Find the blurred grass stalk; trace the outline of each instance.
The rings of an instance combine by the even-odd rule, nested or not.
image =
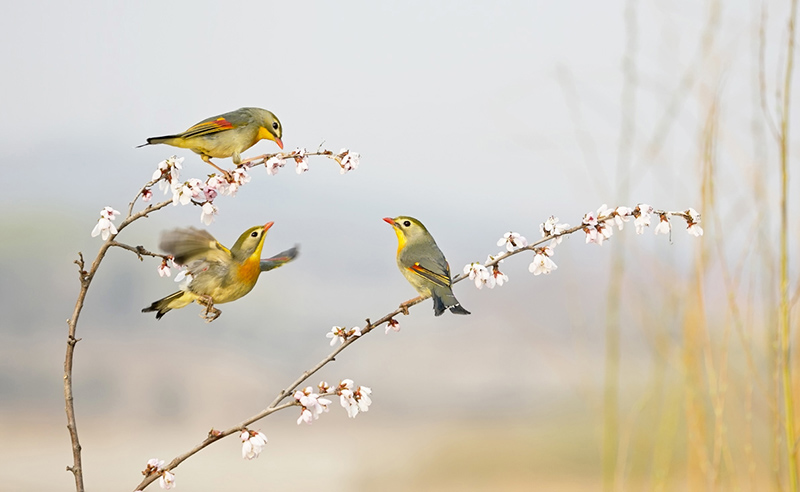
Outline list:
[[[780,140],[779,138],[781,175],[780,182],[781,191],[780,198],[780,288],[779,325],[781,355],[780,360],[783,392],[784,426],[789,474],[791,492],[798,492],[798,480],[794,405],[790,355],[790,317],[788,283],[788,180],[789,122],[791,87],[792,78],[797,0],[792,0],[788,28],[787,54],[782,103]]]
[[[619,439],[619,388],[620,366],[620,315],[622,307],[622,288],[625,271],[625,241],[621,235],[620,241],[612,251],[612,258],[607,299],[607,310],[605,340],[605,366],[603,407],[604,411],[603,460],[603,491],[610,492],[620,487],[624,480],[625,462],[621,445],[627,447],[627,443]],[[628,203],[630,192],[630,172],[632,164],[633,143],[636,137],[636,105],[637,73],[636,56],[638,45],[638,21],[637,16],[638,0],[628,0],[625,7],[626,45],[622,61],[623,81],[621,93],[621,122],[616,173],[618,186],[616,196],[618,203],[610,205],[614,207]]]

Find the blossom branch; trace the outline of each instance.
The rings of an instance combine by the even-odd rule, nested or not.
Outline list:
[[[87,273],[83,253],[78,252],[78,259],[74,262],[78,267],[80,288],[72,316],[67,320],[68,334],[63,377],[67,426],[72,446],[73,464],[65,468],[74,475],[77,492],[84,492],[84,487],[81,450],[75,415],[73,389],[73,371],[75,346],[80,339],[76,337],[77,323],[83,308],[88,290],[95,275],[109,248],[113,246],[133,252],[141,260],[146,256],[160,257],[163,261],[158,274],[169,275],[167,263],[169,256],[151,252],[141,246],[132,246],[116,241],[118,234],[133,222],[169,205],[193,203],[202,207],[201,220],[208,225],[218,211],[211,201],[219,194],[234,195],[237,189],[251,179],[245,170],[251,166],[238,166],[233,174],[224,178],[212,174],[204,184],[200,180],[192,179],[184,183],[178,182],[182,159],[174,156],[160,163],[151,180],[141,187],[128,206],[126,216],[117,227],[113,223],[119,212],[110,207],[105,207],[101,212],[100,218],[92,232],[92,236],[102,235],[103,242]],[[307,155],[320,155],[336,160],[344,172],[357,168],[360,155],[343,148],[338,155],[324,149],[311,153],[299,148],[291,152],[260,156],[249,161],[257,163],[263,158],[263,163],[278,156],[280,160],[279,166],[283,166],[282,160],[291,158],[296,162],[298,174],[308,170]],[[165,192],[172,191],[172,199],[149,205],[134,214],[134,209],[139,198],[146,202],[151,201],[153,193],[151,188],[156,184]],[[203,201],[194,200],[202,194]],[[283,407],[275,407],[270,412]],[[289,406],[298,404],[293,402]]]
[[[158,473],[166,474],[174,479],[171,471],[187,459],[212,443],[237,432],[279,410],[302,404],[296,392],[297,388],[325,366],[334,361],[338,355],[365,335],[383,324],[395,329],[398,323],[394,318],[401,314],[408,315],[408,308],[428,299],[431,295],[423,295],[404,302],[396,309],[373,322],[367,317],[364,329],[354,328],[349,330],[335,326],[327,337],[332,338],[331,345],[340,340],[340,345],[310,369],[305,371],[285,388],[281,390],[267,408],[225,431],[214,431],[200,444],[175,458],[166,466],[159,469]],[[491,260],[486,262],[484,267],[495,267],[506,258],[528,251],[533,251],[541,254],[541,244],[548,242],[560,242],[561,238],[579,231],[587,232],[587,242],[599,242],[589,240],[593,232],[603,231],[601,225],[607,222],[614,222],[621,230],[623,223],[634,217],[637,231],[641,233],[644,227],[649,226],[649,215],[655,214],[668,223],[667,217],[672,216],[684,218],[689,226],[691,235],[701,235],[703,231],[699,227],[699,214],[691,208],[686,211],[672,211],[654,210],[649,205],[640,204],[635,208],[619,207],[613,210],[607,209],[605,205],[601,206],[596,216],[592,213],[587,214],[580,225],[573,227],[555,223],[559,220],[552,217],[541,227],[543,238],[530,244],[516,233],[508,233],[503,240],[515,245],[510,250],[497,256],[490,256]],[[159,478],[157,473],[149,475],[134,490],[141,490]],[[469,270],[465,268],[466,272],[455,276],[452,280],[453,284],[472,277]],[[315,400],[322,396],[336,395],[323,390],[321,395],[312,394]],[[280,403],[293,394],[298,401]],[[321,382],[320,389],[328,389],[326,384]],[[305,420],[310,421],[310,416],[306,420],[302,414],[298,422]],[[610,237],[611,233],[607,231],[603,236]],[[513,243],[518,239],[520,243]]]
[[[79,252],[79,258],[75,262],[78,267],[80,289],[72,315],[67,321],[68,325],[68,334],[63,375],[65,403],[65,408],[67,419],[67,426],[72,446],[73,464],[66,469],[73,473],[77,492],[84,492],[84,487],[81,452],[74,407],[74,398],[72,388],[74,357],[75,346],[80,339],[76,337],[76,332],[78,320],[83,308],[89,287],[108,249],[113,246],[124,246],[115,241],[117,234],[132,222],[168,205],[172,201],[166,201],[156,205],[152,205],[135,214],[131,213],[133,202],[127,216],[113,234],[109,234],[92,263],[89,271],[85,271],[85,263],[82,253]],[[140,258],[142,253],[128,247],[138,253]],[[101,215],[101,220],[108,219]]]

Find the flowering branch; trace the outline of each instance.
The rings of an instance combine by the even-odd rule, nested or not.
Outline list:
[[[91,233],[93,237],[100,235],[104,241],[87,272],[83,254],[79,251],[77,260],[80,288],[72,316],[67,320],[68,332],[63,381],[67,424],[72,446],[73,464],[65,468],[74,475],[77,492],[84,492],[84,487],[81,450],[76,422],[72,384],[75,346],[80,339],[76,337],[77,324],[91,283],[102,261],[110,247],[117,247],[133,252],[141,260],[146,256],[160,257],[163,261],[158,271],[160,275],[169,275],[168,256],[150,252],[142,246],[132,246],[116,241],[118,234],[133,222],[169,205],[193,203],[202,207],[201,220],[208,225],[218,211],[211,201],[219,194],[235,195],[237,189],[250,180],[247,170],[252,166],[240,165],[231,176],[232,180],[212,174],[205,183],[195,178],[183,183],[178,182],[182,159],[174,156],[160,163],[151,180],[143,186],[129,204],[125,218],[117,227],[114,222],[119,212],[108,206],[102,210],[98,221]],[[258,163],[262,157],[265,164],[270,158],[280,161],[273,170],[283,166],[283,159],[294,159],[299,174],[308,171],[308,155],[320,155],[333,159],[340,165],[342,174],[358,167],[360,155],[343,148],[338,154],[325,150],[309,153],[302,148],[290,152],[260,156],[250,160]],[[140,198],[145,202],[152,200],[152,187],[157,184],[165,193],[172,191],[172,199],[147,206],[138,212],[133,212],[136,203]],[[174,476],[170,479],[162,475],[163,485],[171,486]]]
[[[315,394],[310,386],[302,391],[296,391],[298,387],[326,365],[335,360],[336,356],[367,334],[383,324],[387,324],[385,333],[399,330],[399,324],[394,318],[401,314],[408,315],[408,308],[417,304],[431,296],[425,295],[404,302],[396,309],[373,322],[367,317],[364,329],[356,327],[350,329],[334,326],[326,336],[331,339],[330,345],[341,344],[310,369],[305,371],[278,394],[265,409],[240,423],[224,431],[211,431],[204,441],[151,473],[145,472],[145,479],[138,484],[135,490],[141,490],[158,479],[163,488],[169,488],[174,482],[173,470],[181,463],[207,446],[227,436],[238,432],[243,441],[243,458],[250,459],[258,455],[266,441],[266,436],[258,432],[248,431],[248,426],[279,410],[300,405],[302,409],[298,424],[302,422],[310,423],[322,413],[330,402],[322,397],[338,395],[349,416],[354,417],[360,411],[366,411],[370,403],[371,388],[361,387],[354,390],[352,380],[343,380],[334,391],[324,382],[318,386],[321,394]],[[517,233],[508,232],[497,244],[505,244],[508,251],[491,257],[485,264],[473,263],[466,266],[463,272],[452,279],[453,285],[468,278],[475,281],[477,287],[500,285],[508,278],[496,268],[504,259],[528,251],[535,252],[534,260],[529,269],[533,274],[548,273],[557,268],[550,258],[553,248],[566,236],[579,231],[586,233],[586,243],[592,242],[600,245],[613,234],[613,225],[617,225],[620,231],[632,216],[638,234],[650,225],[650,214],[656,214],[660,220],[655,234],[671,232],[669,217],[679,217],[686,220],[688,232],[696,237],[704,234],[699,225],[700,215],[693,209],[682,211],[655,210],[648,205],[640,204],[636,208],[621,207],[611,210],[604,205],[596,212],[586,213],[580,225],[571,228],[566,224],[559,224],[557,218],[551,216],[540,228],[543,238],[529,245],[526,239]],[[281,403],[290,396],[294,396],[295,401]],[[494,274],[489,274],[487,267],[492,268]],[[546,242],[550,243],[546,246],[540,246]],[[667,227],[661,226],[666,221]]]

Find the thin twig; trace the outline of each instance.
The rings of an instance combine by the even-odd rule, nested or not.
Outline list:
[[[78,320],[83,308],[88,289],[108,249],[113,246],[128,250],[136,254],[141,261],[145,255],[167,259],[168,256],[150,252],[142,246],[132,246],[116,241],[116,236],[131,223],[171,204],[174,200],[167,200],[157,204],[149,205],[137,213],[133,213],[134,206],[139,198],[149,189],[165,177],[162,176],[143,185],[129,204],[125,218],[117,228],[117,233],[107,238],[100,248],[88,272],[85,269],[85,263],[82,253],[78,252],[79,258],[74,262],[78,267],[80,289],[72,315],[67,321],[68,325],[68,334],[63,377],[64,382],[65,410],[67,418],[67,425],[72,445],[73,457],[73,464],[65,468],[74,474],[77,492],[84,492],[83,472],[81,454],[81,447],[78,436],[72,387],[74,355],[75,346],[80,339],[75,337]],[[265,163],[271,157],[279,155],[283,158],[288,159],[298,157],[293,151],[288,153],[266,154],[247,160],[256,164]],[[335,160],[342,167],[341,160],[346,153],[336,154],[331,151],[322,150],[315,152],[302,154],[306,156],[317,155],[328,157]],[[271,409],[269,413],[283,407]]]
[[[306,370],[296,379],[279,392],[273,401],[262,411],[248,418],[225,431],[216,432],[188,451],[174,458],[161,471],[171,471],[187,459],[209,445],[244,428],[249,425],[277,411],[297,405],[297,402],[280,403],[291,396],[295,390],[309,378],[329,363],[335,361],[336,356],[376,328],[402,314],[408,315],[408,308],[428,299],[431,295],[423,295],[404,302],[396,309],[374,322],[366,317],[366,325],[361,331],[361,336],[349,338],[310,369]],[[504,253],[483,264],[488,268],[496,265],[507,258],[515,255],[534,250],[540,245],[556,238],[565,236],[584,229],[585,225],[581,224],[565,230],[559,234],[547,236],[527,246]],[[141,490],[158,479],[159,474],[153,474],[144,478],[133,490]],[[665,214],[690,219],[689,213],[681,211],[673,211],[653,210],[653,214],[658,215]],[[468,278],[468,274],[462,273],[452,278],[452,285]],[[598,223],[614,220],[613,214],[596,218]]]
[[[151,252],[140,245],[138,246],[132,246],[114,241],[113,240],[111,246],[119,247],[126,250],[130,251],[137,255],[138,259],[143,262],[144,256],[148,256],[161,258],[165,260],[170,259],[170,255],[162,254]]]
[[[77,322],[83,308],[88,289],[104,256],[111,246],[123,246],[115,241],[116,235],[112,235],[101,246],[96,257],[92,263],[89,271],[85,271],[85,263],[82,253],[79,253],[79,258],[74,262],[78,265],[80,289],[72,315],[67,321],[68,325],[68,334],[63,376],[64,384],[65,408],[67,419],[67,426],[72,444],[73,462],[72,466],[67,466],[67,470],[73,473],[77,492],[84,492],[84,487],[81,450],[77,428],[72,387],[74,355],[75,346],[80,339],[76,337]],[[128,215],[118,228],[118,233],[133,221],[165,206],[173,202],[171,200],[150,206],[135,214],[131,214],[129,209]]]

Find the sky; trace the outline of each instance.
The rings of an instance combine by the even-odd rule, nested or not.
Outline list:
[[[302,176],[288,166],[273,177],[258,167],[236,197],[217,201],[220,213],[208,230],[228,246],[248,227],[274,220],[264,251],[267,256],[299,243],[302,255],[293,263],[264,276],[249,297],[223,307],[223,317],[208,326],[200,322],[195,305],[156,321],[138,310],[176,288],[170,279],[158,278],[156,260],[139,261],[127,251],[110,251],[91,289],[80,325],[75,379],[79,422],[89,420],[85,444],[88,463],[102,462],[110,422],[123,417],[135,427],[151,419],[175,423],[169,447],[141,438],[113,473],[115,486],[132,485],[154,446],[170,457],[187,448],[209,419],[195,411],[204,407],[220,421],[239,422],[296,375],[328,352],[324,335],[332,325],[353,326],[386,313],[415,294],[395,268],[396,236],[380,218],[410,214],[427,225],[455,271],[498,251],[497,240],[510,229],[536,240],[539,224],[552,214],[571,224],[600,206],[648,204],[671,211],[699,206],[701,135],[709,100],[721,100],[719,187],[734,191],[723,197],[724,221],[748,211],[735,192],[753,182],[752,165],[771,155],[755,87],[759,3],[740,1],[723,3],[590,1],[406,2],[91,2],[12,2],[0,21],[0,109],[0,171],[4,175],[0,222],[0,303],[5,314],[0,331],[0,414],[7,415],[4,442],[22,442],[20,429],[35,424],[54,432],[43,476],[18,479],[27,490],[70,490],[69,453],[60,386],[66,325],[78,292],[74,261],[79,251],[92,260],[101,242],[89,235],[104,205],[122,211],[164,158],[184,156],[184,177],[204,177],[212,170],[190,151],[162,146],[135,147],[148,137],[178,132],[209,116],[245,106],[268,108],[282,120],[286,149],[350,149],[361,154],[360,168],[343,176],[333,161],[316,157]],[[399,415],[411,422],[448,418],[453,409],[429,399],[422,407],[406,397],[424,378],[427,397],[446,387],[468,403],[456,414],[471,418],[496,415],[496,404],[475,393],[476,382],[496,390],[529,389],[519,405],[530,411],[544,407],[539,395],[568,399],[581,408],[581,389],[599,382],[603,340],[592,313],[603,309],[610,248],[587,248],[576,236],[556,259],[560,270],[547,278],[527,273],[528,258],[507,260],[508,285],[488,292],[460,283],[455,293],[474,316],[433,318],[428,301],[417,307],[396,336],[375,333],[360,353],[356,349],[325,377],[335,380],[354,374],[386,395],[383,413],[366,428],[390,429],[382,423]],[[668,272],[677,283],[686,280],[694,243],[678,226],[671,241],[625,233],[636,280]],[[161,230],[201,225],[197,207],[169,207],[134,225],[119,240],[155,250]],[[766,66],[774,68],[785,53],[784,5],[770,2]],[[224,387],[225,400],[242,393],[236,382],[257,393],[245,410],[203,398],[203,377]],[[278,151],[273,142],[261,141],[244,156]],[[626,62],[636,67],[634,86],[625,85]],[[777,177],[765,164],[761,178],[769,186]],[[643,343],[630,321],[631,346]],[[272,469],[264,473],[280,485],[284,476]],[[103,475],[95,468],[86,480],[96,485]],[[780,72],[765,70],[772,85]],[[656,298],[659,285],[644,283]]]

